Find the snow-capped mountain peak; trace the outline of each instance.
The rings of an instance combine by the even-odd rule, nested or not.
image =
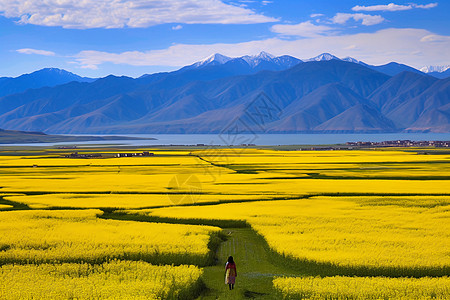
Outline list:
[[[242,59],[248,63],[249,65],[253,67],[259,64],[264,61],[271,61],[276,57],[266,52],[262,51],[257,55],[247,55],[240,58]]]
[[[265,70],[283,70],[294,66],[302,61],[294,57],[286,55],[277,57],[273,55],[263,51],[256,55],[248,55],[240,57],[228,57],[218,53],[216,53],[206,58],[191,65],[184,67],[179,70],[183,70],[195,69],[214,66],[227,65],[231,68],[249,68],[256,71]],[[248,65],[246,67],[241,64]]]
[[[341,59],[329,53],[323,53],[315,57],[303,61],[297,58],[288,55],[278,56],[278,57],[264,51],[262,51],[258,54],[254,55],[247,55],[239,57],[228,57],[218,53],[213,54],[206,58],[189,66],[183,68],[180,70],[194,69],[213,66],[228,65],[229,68],[249,68],[256,71],[265,70],[282,70],[290,68],[298,64],[303,62],[326,61],[337,60],[349,62],[365,66],[369,66],[367,64],[352,57],[346,57]],[[242,66],[243,64],[247,66]]]
[[[426,66],[420,69],[420,71],[426,73],[430,73],[434,72],[441,73],[447,71],[449,68],[450,70],[450,65],[445,65],[441,66]]]
[[[359,64],[360,62],[360,61],[351,57],[346,57],[341,60],[345,61]]]
[[[364,62],[351,57],[346,57],[340,60],[344,61],[349,62],[362,65],[364,66],[368,66],[369,65]]]
[[[193,65],[197,67],[207,65],[212,63],[215,64],[224,64],[232,59],[233,58],[228,57],[218,53],[215,53],[200,61]]]
[[[255,56],[261,59],[267,60],[271,60],[275,58],[275,56],[271,54],[264,51],[262,51],[257,55]]]
[[[323,61],[336,60],[340,60],[339,58],[329,53],[323,53],[313,58],[311,58],[304,61]]]

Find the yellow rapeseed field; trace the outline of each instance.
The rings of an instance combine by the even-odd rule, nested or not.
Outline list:
[[[187,156],[183,151],[176,156],[167,156],[120,158],[90,159],[82,159],[56,158],[52,156],[0,156],[0,175],[2,179],[2,193],[13,192],[59,192],[63,193],[76,192],[93,192],[107,193],[124,192],[143,193],[147,192],[154,193],[168,193],[168,184],[173,177],[180,174],[194,174],[203,175],[207,172],[218,172],[220,168],[216,168],[206,163],[194,156]],[[221,174],[226,171],[220,170]]]
[[[96,218],[103,213],[98,210],[45,211],[33,210],[31,211],[20,211],[0,212],[0,250],[0,260],[2,264],[9,263],[79,262],[86,262],[97,263],[115,259],[142,260],[154,263],[183,264],[192,264],[203,265],[207,263],[209,251],[207,247],[211,234],[220,230],[214,227],[171,224],[105,220]]]
[[[207,203],[237,201],[245,201],[265,199],[270,199],[276,197],[276,195],[218,195],[200,194],[196,195],[184,194],[180,195],[176,194],[46,194],[42,195],[32,195],[10,196],[4,196],[6,200],[25,204],[34,209],[51,208],[106,208],[135,209],[168,206],[184,204],[203,203]],[[185,199],[183,199],[184,196],[189,196]]]
[[[267,256],[279,261],[298,273],[279,272],[287,276],[303,274],[308,277],[277,278],[272,282],[280,297],[300,299],[446,299],[449,294],[450,242],[450,153],[433,149],[394,149],[330,151],[280,151],[268,149],[208,149],[202,150],[154,149],[155,156],[116,158],[111,155],[120,152],[141,152],[149,149],[124,150],[104,149],[76,149],[81,153],[102,152],[110,158],[64,158],[71,150],[56,149],[1,152],[0,160],[0,299],[39,299],[43,298],[84,299],[193,299],[202,287],[200,267],[212,265],[215,246],[219,243],[220,227],[176,224],[186,223],[242,226],[245,221],[268,242],[270,250]],[[248,228],[240,228],[242,236],[255,233]],[[264,282],[272,288],[270,275]],[[219,220],[238,220],[226,223]]]
[[[144,262],[122,261],[113,261],[99,265],[66,263],[62,264],[20,265],[5,265],[0,267],[0,299],[6,300],[27,299],[164,299],[191,299],[199,292],[200,286],[199,280],[202,273],[200,269],[194,266],[155,266]]]
[[[415,278],[398,278],[376,277],[348,277],[336,276],[323,278],[317,277],[277,278],[274,281],[274,286],[280,293],[284,299],[335,299],[339,300],[352,299],[403,299],[405,300],[414,299],[418,300],[423,299],[447,299],[450,294],[450,278],[446,277],[430,278],[431,277]]]
[[[448,254],[450,235],[450,197],[439,197],[423,196],[411,200],[406,197],[315,197],[309,199],[229,204],[195,207],[174,207],[139,211],[152,215],[175,218],[199,218],[226,219],[239,219],[248,221],[256,231],[264,236],[271,248],[283,255],[302,260],[342,267],[362,268],[364,273],[374,269],[379,269],[387,275],[392,272],[399,274],[418,274],[429,271],[439,273],[450,266],[450,258]],[[415,205],[402,205],[414,201]]]
[[[216,149],[199,151],[155,151],[155,157],[112,158],[104,159],[73,159],[51,156],[0,156],[0,172],[3,192],[53,192],[68,193],[72,192],[87,193],[91,192],[104,193],[166,193],[171,191],[169,184],[174,177],[181,174],[195,175],[201,184],[202,194],[237,194],[250,195],[275,194],[292,197],[307,194],[334,193],[448,193],[447,182],[450,172],[450,154],[421,155],[414,152],[396,151],[282,151],[247,149]]]

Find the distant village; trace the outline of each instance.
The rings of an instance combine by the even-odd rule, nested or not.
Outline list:
[[[76,152],[74,152],[64,156],[66,158],[96,158],[117,157],[117,158],[124,157],[137,157],[154,156],[154,153],[148,151],[144,151],[142,152],[122,153],[118,153],[111,155],[112,154],[104,155],[103,155],[99,153],[83,153],[83,154]]]
[[[392,140],[394,141],[371,142],[370,141],[366,142],[347,142],[344,147],[343,145],[337,146],[315,147],[299,149],[297,150],[320,150],[324,151],[329,150],[348,150],[365,148],[376,147],[397,147],[401,148],[414,147],[425,147],[446,148],[450,148],[450,141],[422,141],[400,140]]]
[[[295,149],[299,151],[310,150],[322,151],[333,150],[348,150],[365,148],[376,147],[397,147],[401,148],[412,147],[425,147],[446,148],[450,148],[450,141],[422,141],[400,140],[392,140],[394,141],[371,142],[348,142],[344,145],[328,146],[321,147],[317,145],[316,147]],[[138,157],[144,157],[155,156],[154,152],[144,151],[142,152],[133,152],[125,153],[127,152],[100,154],[102,153],[84,153],[74,152],[63,156],[66,158],[107,158]],[[76,147],[71,148],[67,147],[61,147],[58,149],[76,149]],[[254,144],[242,144],[241,146],[257,146]],[[197,144],[198,147],[206,145],[203,144]],[[182,146],[181,144],[176,146]]]
[[[450,147],[450,141],[422,141],[400,140],[393,140],[395,141],[372,142],[347,142],[346,145],[351,146],[355,146],[362,147],[366,146],[373,147],[373,146],[378,147]]]

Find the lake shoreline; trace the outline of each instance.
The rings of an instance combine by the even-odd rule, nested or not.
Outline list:
[[[450,133],[392,133],[390,134],[257,134],[240,134],[230,135],[208,134],[132,134],[119,136],[115,135],[58,135],[57,137],[65,140],[56,140],[45,142],[30,142],[19,140],[8,143],[0,143],[0,147],[11,146],[34,146],[51,147],[72,146],[72,145],[89,147],[115,144],[115,146],[128,147],[187,146],[216,147],[220,146],[225,147],[231,147],[243,145],[250,146],[294,146],[298,145],[309,146],[319,146],[344,145],[348,142],[377,142],[403,140],[418,141],[450,141]],[[93,140],[86,140],[89,136]]]

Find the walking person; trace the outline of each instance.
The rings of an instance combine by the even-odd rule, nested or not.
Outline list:
[[[236,265],[232,256],[229,256],[228,260],[225,267],[225,284],[228,284],[230,290],[234,289],[235,282],[235,278],[237,277]]]

